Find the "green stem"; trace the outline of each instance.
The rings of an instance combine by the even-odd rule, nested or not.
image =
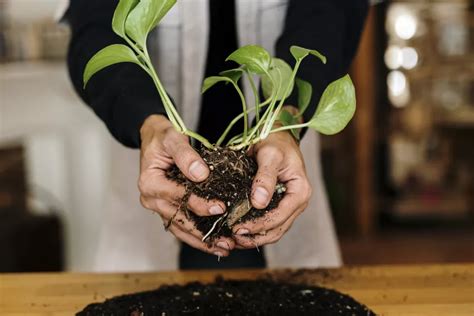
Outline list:
[[[259,136],[260,130],[260,126],[265,123],[266,118],[272,111],[277,101],[278,91],[272,91],[272,95],[264,102],[264,105],[268,101],[270,104],[266,111],[264,113],[259,122],[256,123],[255,130],[249,135],[248,139],[252,139],[252,138],[256,133],[258,137]],[[268,72],[266,74],[270,79],[272,83],[273,87],[276,87],[275,82]]]
[[[305,123],[299,124],[285,126],[274,129],[269,132],[272,133],[288,130],[295,129],[304,128],[309,126],[309,122]]]
[[[247,137],[248,133],[248,120],[247,105],[245,97],[243,94],[243,93],[239,86],[234,81],[230,80],[238,93],[241,100],[243,110],[242,114],[244,115],[244,139]]]
[[[131,40],[127,37],[123,37],[129,45],[136,53],[136,54],[140,56],[145,63],[143,67],[150,76],[154,82],[155,85],[162,101],[168,118],[176,129],[180,132],[183,132],[186,128],[183,123],[183,126],[176,117],[172,110],[174,107],[168,97],[162,86],[160,81],[156,73],[149,57],[148,52],[144,52]],[[171,106],[167,103],[171,103]],[[146,65],[146,69],[144,68]]]
[[[172,112],[174,117],[176,120],[180,128],[180,131],[183,132],[187,131],[187,129],[184,122],[174,106],[168,95],[165,90],[155,70],[148,53],[147,49],[145,47],[145,61],[149,68],[156,86],[165,106],[169,108],[170,112]]]
[[[254,80],[251,74],[247,69],[246,72],[246,73],[252,89],[255,97],[256,114],[255,115],[257,124],[260,119],[260,99],[258,91]]]
[[[277,108],[272,114],[271,118],[267,121],[265,126],[263,127],[262,134],[262,139],[266,138],[270,132],[278,116],[280,111],[283,106],[286,99],[282,98]],[[284,96],[288,95],[290,91],[293,82],[295,81],[296,75],[298,71],[301,64],[301,60],[298,60],[296,63],[292,73],[291,79],[290,79],[285,91]]]
[[[216,146],[220,146],[223,142],[232,128],[240,119],[244,117],[245,113],[241,113],[232,120],[227,127],[216,143]],[[260,104],[258,108],[260,109],[265,106],[266,106],[271,102],[271,98],[269,98]],[[250,140],[253,135],[253,133],[251,133],[255,130],[253,128],[249,130],[250,133],[248,137]],[[250,112],[256,111],[257,107],[253,107],[255,108],[248,109],[247,113],[252,113]],[[230,142],[229,140],[228,145]],[[236,136],[241,136],[239,135],[238,135]],[[233,139],[237,137],[232,138]]]
[[[165,90],[158,76],[152,63],[148,52],[146,48],[143,51],[132,41],[129,38],[125,37],[125,39],[129,45],[143,60],[145,63],[145,65],[140,64],[141,68],[145,70],[150,76],[153,80],[165,108],[166,113],[169,119],[177,130],[182,133],[199,141],[205,146],[211,149],[215,147],[205,138],[197,133],[194,132],[187,129],[184,122],[177,111]]]
[[[197,140],[201,143],[206,147],[210,149],[214,149],[215,147],[205,138],[197,133],[194,132],[190,130],[186,130],[185,132],[184,130],[184,134]]]

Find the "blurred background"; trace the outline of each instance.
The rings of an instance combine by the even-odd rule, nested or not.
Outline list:
[[[323,138],[322,154],[325,180],[346,264],[474,262],[474,6],[469,0],[414,0],[382,2],[371,8],[357,57],[350,71],[357,88],[358,110],[349,128],[335,137]],[[56,23],[60,13],[59,0],[0,0],[0,254],[0,272],[53,271],[63,270],[86,271],[92,269],[109,174],[110,147],[113,140],[99,120],[76,96],[69,81],[64,61],[69,37],[67,26]]]

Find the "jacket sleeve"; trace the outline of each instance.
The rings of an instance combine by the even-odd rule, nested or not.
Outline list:
[[[68,54],[68,67],[71,79],[77,92],[82,98],[105,123],[112,135],[120,142],[126,146],[136,148],[140,146],[140,139],[139,130],[144,120],[151,114],[164,114],[165,111],[158,93],[151,78],[137,64],[123,63],[106,68],[95,75],[90,81],[86,89],[83,89],[83,72],[88,61],[98,51],[111,44],[122,43],[123,40],[114,33],[111,27],[113,13],[118,2],[114,0],[87,1],[83,0],[71,0],[64,19],[69,23],[72,35]]]
[[[276,55],[292,65],[296,64],[289,50],[292,45],[296,45],[317,50],[327,57],[327,65],[322,64],[319,59],[308,57],[304,60],[297,77],[310,82],[313,87],[313,96],[309,107],[303,116],[305,121],[310,120],[314,113],[321,95],[328,84],[346,74],[357,49],[358,44],[368,10],[369,5],[368,0],[290,0],[283,32],[276,44]],[[285,102],[291,105],[297,106],[297,88]]]

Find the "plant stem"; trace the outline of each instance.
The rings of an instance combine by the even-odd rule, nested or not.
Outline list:
[[[272,91],[272,95],[263,103],[265,104],[268,100],[270,104],[270,105],[264,113],[260,120],[261,121],[258,121],[255,127],[255,130],[249,135],[248,139],[251,140],[256,133],[258,138],[260,131],[260,127],[263,122],[264,125],[267,116],[269,115],[274,107],[277,101],[278,91],[275,93],[275,91]],[[276,87],[275,82],[268,72],[266,74],[270,79],[272,83],[273,87]]]
[[[183,132],[186,128],[183,123],[182,125],[176,117],[172,110],[174,107],[168,97],[161,84],[152,64],[149,56],[147,50],[145,53],[131,40],[126,36],[124,38],[129,45],[142,59],[145,64],[142,68],[146,67],[146,71],[152,79],[156,87],[164,106],[166,114],[173,125],[179,132]]]
[[[205,138],[197,133],[194,132],[190,130],[187,130],[183,132],[184,134],[197,140],[201,143],[206,147],[210,149],[214,149],[215,147]]]
[[[266,138],[270,132],[278,116],[280,111],[284,104],[285,100],[285,98],[283,97],[280,101],[279,106],[278,104],[277,108],[272,114],[271,118],[268,120],[263,128],[262,133],[262,139]],[[290,81],[289,81],[284,94],[282,95],[285,96],[289,94],[292,83],[295,81],[296,75],[298,71],[301,64],[301,60],[298,60],[296,63],[294,68],[292,74]]]
[[[216,144],[216,146],[220,146],[223,142],[232,128],[240,119],[244,117],[245,113],[241,113],[232,120],[227,127],[223,133],[220,137]],[[268,105],[270,103],[271,99],[270,98],[263,102],[264,103],[259,104],[259,109],[263,107]],[[252,113],[250,112],[256,111],[257,107],[253,107],[255,108],[248,109],[247,113]],[[253,128],[252,128],[248,131],[251,133],[253,132]],[[251,137],[249,133],[249,135],[249,140]],[[230,140],[232,140],[237,137],[235,137]],[[229,140],[228,144],[231,142]],[[239,136],[240,138],[240,135],[236,135]]]
[[[244,139],[247,137],[248,133],[248,118],[247,105],[245,97],[243,94],[243,93],[239,86],[235,82],[231,80],[231,81],[239,95],[240,96],[243,110],[242,115],[243,113],[244,121]]]
[[[255,116],[256,122],[257,124],[260,119],[260,99],[258,91],[254,80],[251,74],[247,68],[246,72],[247,76],[254,94],[255,98],[255,103],[256,111]]]
[[[294,129],[303,128],[309,126],[309,122],[305,123],[292,125],[284,126],[271,130],[270,133],[273,133],[287,130]]]
[[[197,133],[194,132],[187,129],[184,122],[177,111],[165,90],[158,76],[152,63],[148,52],[146,48],[142,51],[136,44],[127,37],[124,37],[126,41],[133,50],[142,58],[146,65],[140,65],[150,76],[153,80],[163,103],[166,113],[169,119],[175,128],[175,129],[184,134],[197,140],[203,144],[207,148],[213,149],[214,147],[207,139]]]
[[[163,101],[164,106],[168,108],[173,115],[177,122],[179,126],[179,130],[183,133],[187,130],[186,126],[173,104],[165,90],[155,70],[148,53],[147,49],[145,47],[145,61],[147,64],[159,93]]]

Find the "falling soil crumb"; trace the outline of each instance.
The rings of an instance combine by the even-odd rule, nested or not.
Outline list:
[[[376,314],[349,296],[336,291],[320,287],[279,282],[268,279],[262,279],[254,281],[234,280],[225,280],[218,278],[213,284],[205,284],[194,282],[183,286],[175,285],[169,285],[163,286],[156,290],[121,296],[106,300],[104,303],[92,304],[77,314],[79,316],[110,315],[240,315],[330,315],[371,316]]]
[[[225,148],[219,148],[211,150],[204,147],[198,150],[203,159],[209,167],[210,171],[210,175],[204,182],[196,183],[188,180],[175,165],[167,171],[167,177],[171,180],[183,185],[187,189],[187,193],[181,202],[181,209],[195,224],[197,229],[205,235],[211,230],[216,222],[222,215],[199,217],[186,208],[190,193],[207,200],[219,200],[225,203],[226,207],[226,213],[220,222],[219,221],[212,233],[207,240],[209,242],[221,236],[232,237],[232,227],[239,223],[255,220],[265,215],[265,213],[277,207],[284,195],[285,189],[284,185],[278,184],[275,192],[270,203],[265,209],[261,210],[256,209],[251,206],[250,199],[253,180],[258,169],[256,161],[244,151],[236,151]],[[242,210],[242,205],[248,205],[247,210]],[[236,216],[234,211],[239,210],[240,215]],[[228,218],[233,220],[227,221]]]

